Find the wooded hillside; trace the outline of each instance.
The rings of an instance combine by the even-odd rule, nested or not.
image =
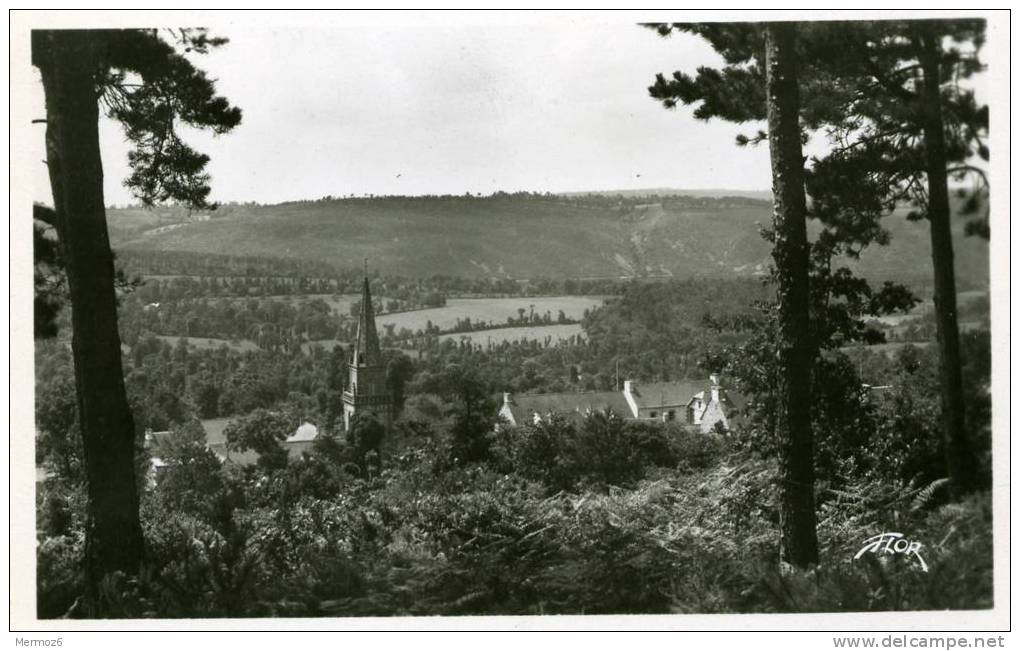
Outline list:
[[[757,199],[742,197],[580,195],[566,196],[521,193],[478,196],[335,198],[271,205],[226,205],[213,212],[188,215],[184,210],[123,208],[108,211],[114,247],[124,250],[160,250],[294,258],[354,268],[369,257],[373,267],[391,274],[422,277],[438,274],[468,277],[563,278],[657,276],[682,278],[701,277],[744,277],[764,274],[769,263],[769,246],[759,235],[759,225],[770,223],[771,203]],[[866,252],[859,263],[850,263],[875,279],[893,278],[923,284],[930,272],[923,262],[929,258],[928,235],[923,225],[905,220],[905,210],[884,220],[893,237],[891,245]],[[987,286],[988,242],[963,235],[963,218],[956,225],[957,268],[961,289]]]

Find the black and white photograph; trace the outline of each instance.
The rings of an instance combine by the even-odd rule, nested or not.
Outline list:
[[[970,630],[965,647],[1000,646],[1009,625],[1009,11],[335,11],[11,11],[11,630],[164,630],[443,629]],[[875,634],[822,637],[822,646],[883,646]],[[891,646],[941,646],[926,636]]]

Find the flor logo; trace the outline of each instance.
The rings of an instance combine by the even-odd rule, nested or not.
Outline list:
[[[928,571],[928,566],[919,551],[923,545],[919,542],[907,540],[902,533],[888,532],[867,539],[864,545],[854,557],[854,561],[860,558],[867,552],[890,555],[896,554],[913,555],[918,561],[924,573]]]

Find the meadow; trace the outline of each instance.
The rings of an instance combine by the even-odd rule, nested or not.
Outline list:
[[[453,329],[459,320],[470,319],[472,323],[506,324],[508,317],[519,318],[521,309],[526,316],[533,311],[537,315],[551,314],[554,321],[561,309],[568,320],[580,320],[584,315],[585,310],[593,310],[605,303],[603,297],[577,296],[551,296],[547,297],[481,298],[448,298],[446,307],[425,309],[377,316],[377,321],[381,329],[388,325],[393,325],[396,333],[405,328],[415,331],[425,328],[430,323],[441,330]]]
[[[454,330],[459,323],[468,319],[474,324],[490,323],[495,326],[506,325],[508,318],[519,319],[522,311],[526,317],[533,313],[540,318],[547,314],[556,322],[560,311],[571,321],[580,321],[586,312],[604,305],[605,298],[600,296],[556,296],[516,297],[448,298],[444,307],[415,309],[386,313],[385,306],[389,298],[373,293],[373,305],[380,332],[388,325],[394,326],[395,333],[404,328],[414,331],[425,330],[429,325],[442,331]],[[352,318],[352,307],[360,301],[360,294],[296,294],[252,297],[236,297],[215,299],[242,303],[253,300],[278,302],[294,307],[317,300],[325,302],[335,314],[342,318]]]
[[[535,315],[540,316],[549,313],[555,322],[561,309],[566,318],[576,322],[582,319],[586,310],[593,310],[605,303],[601,297],[556,296],[548,297],[448,299],[448,306],[378,315],[376,320],[381,335],[391,323],[395,334],[406,328],[416,333],[430,326],[445,331],[454,329],[467,318],[474,324],[488,323],[505,324],[509,316],[518,320],[522,308],[526,317],[533,310]],[[451,340],[455,341],[470,340],[480,345],[533,341],[555,343],[568,341],[575,337],[584,340],[586,336],[580,323],[555,323],[550,325],[523,325],[462,332],[445,332],[438,337],[442,341]],[[258,350],[256,342],[247,338],[229,339],[225,338],[166,335],[157,335],[158,339],[175,346],[183,338],[191,347],[201,350],[212,350],[225,346],[238,353]],[[278,301],[293,306],[316,299],[324,300],[341,319],[351,319],[351,305],[361,298],[355,295],[317,295],[276,296],[263,297],[258,300]],[[326,350],[332,350],[336,345],[347,346],[349,342],[328,338],[302,342],[301,347],[306,353],[314,346],[320,346]],[[373,297],[376,308],[386,299],[380,297]]]

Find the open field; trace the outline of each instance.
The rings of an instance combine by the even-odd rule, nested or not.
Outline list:
[[[499,328],[460,333],[447,333],[439,336],[440,341],[452,340],[457,341],[468,339],[477,344],[485,345],[490,342],[494,344],[532,340],[543,342],[549,337],[552,343],[566,340],[575,335],[586,340],[586,336],[580,324],[557,324],[545,326],[530,326]],[[313,346],[319,346],[328,351],[332,350],[336,345],[347,346],[347,342],[330,339],[326,340],[316,340],[302,344],[302,348],[306,352]],[[409,349],[402,351],[413,357],[416,351]]]
[[[505,324],[508,317],[519,318],[519,308],[529,314],[532,308],[536,314],[543,315],[548,311],[555,320],[561,309],[567,318],[578,320],[582,318],[586,309],[595,309],[604,303],[603,297],[585,296],[521,297],[501,298],[450,298],[444,307],[421,309],[387,314],[381,309],[388,299],[384,296],[373,295],[373,302],[380,330],[387,324],[393,324],[398,333],[403,327],[415,331],[425,328],[429,322],[443,330],[453,328],[459,319],[470,318],[472,322],[491,322],[496,325]],[[310,294],[306,295],[288,295],[223,299],[239,301],[276,301],[296,306],[316,299],[324,301],[341,317],[351,316],[351,306],[360,300],[360,294]]]
[[[498,344],[506,342],[517,342],[527,340],[536,340],[543,343],[548,337],[552,343],[567,340],[571,337],[576,335],[582,338],[586,336],[580,324],[563,324],[557,325],[526,327],[512,327],[461,333],[452,333],[439,336],[441,341],[452,340],[456,341],[469,340],[476,344],[487,345],[487,343]]]
[[[543,315],[548,312],[555,319],[561,309],[568,318],[581,319],[585,310],[595,310],[605,302],[601,297],[557,296],[551,297],[488,298],[450,299],[446,307],[378,315],[376,321],[381,334],[388,324],[393,324],[396,334],[405,327],[415,333],[426,328],[428,322],[444,331],[454,327],[459,319],[470,318],[473,323],[505,324],[508,317],[519,318],[519,309],[524,309],[526,316],[533,309],[536,314]],[[564,340],[576,334],[584,335],[580,324],[553,324],[547,325],[503,327],[472,332],[443,334],[441,338],[459,340],[463,335],[472,338],[478,343],[529,340],[543,341],[549,336],[554,341]],[[174,346],[182,338],[199,349],[215,349],[223,345],[238,351],[249,351],[258,349],[253,341],[244,339],[235,341],[213,338],[162,335],[158,337]],[[312,295],[263,297],[255,300],[274,300],[294,305],[314,299],[324,300],[342,316],[349,316],[351,303],[361,298],[356,295],[322,295]],[[306,352],[315,344],[329,351],[338,344],[345,346],[350,343],[327,339],[304,343],[302,347]],[[386,299],[377,297],[373,302],[377,304]]]
[[[505,324],[508,317],[519,318],[519,309],[524,309],[526,315],[530,313],[532,306],[536,314],[543,315],[548,311],[555,321],[560,309],[569,319],[582,319],[585,309],[595,309],[603,304],[604,299],[600,297],[566,296],[538,297],[449,299],[446,306],[378,316],[377,322],[381,330],[386,324],[393,324],[397,332],[404,328],[414,331],[425,328],[429,322],[443,331],[454,327],[458,319],[470,318],[472,322],[479,323]]]

